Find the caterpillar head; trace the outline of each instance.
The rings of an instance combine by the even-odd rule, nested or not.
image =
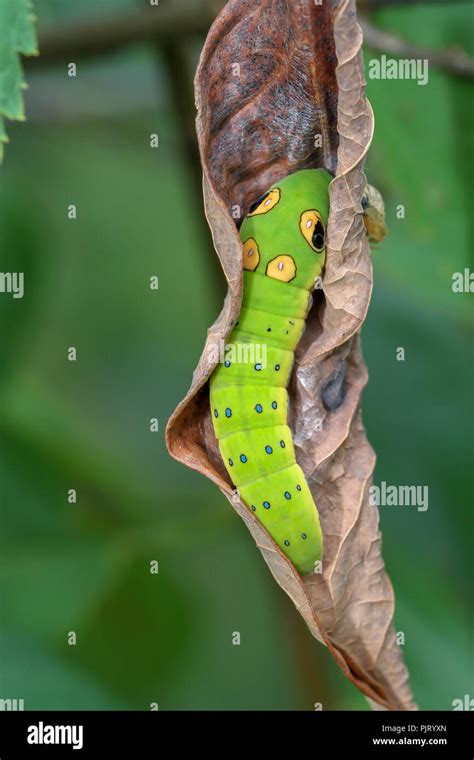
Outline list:
[[[328,187],[332,177],[323,169],[305,169],[291,174],[271,187],[264,195],[255,200],[241,226],[240,235],[243,245],[243,265],[245,269],[309,290],[313,289],[316,278],[321,274],[325,259],[326,231],[329,209]]]

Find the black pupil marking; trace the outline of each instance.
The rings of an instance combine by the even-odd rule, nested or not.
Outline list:
[[[312,237],[312,243],[315,248],[319,250],[324,247],[325,239],[324,227],[320,221],[318,221],[315,226]]]
[[[253,213],[260,205],[269,195],[269,192],[268,192],[262,196],[258,199],[251,205],[249,210],[249,214]]]

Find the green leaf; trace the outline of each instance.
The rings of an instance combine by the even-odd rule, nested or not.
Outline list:
[[[2,33],[0,37],[0,161],[3,156],[3,143],[9,141],[5,129],[4,118],[23,121],[25,117],[22,91],[27,86],[24,80],[19,54],[28,55],[38,55],[36,35],[34,24],[35,18],[32,11],[31,0],[0,0],[0,27]]]

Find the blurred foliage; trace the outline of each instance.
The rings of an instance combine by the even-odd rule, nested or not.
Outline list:
[[[384,558],[396,591],[397,608],[396,625],[406,636],[405,652],[416,697],[424,709],[450,709],[453,698],[469,692],[473,672],[469,613],[472,590],[472,517],[473,405],[472,294],[452,292],[452,274],[472,267],[473,221],[468,207],[473,189],[472,83],[429,68],[429,84],[420,87],[415,81],[368,81],[368,95],[376,115],[376,131],[367,169],[369,180],[383,192],[390,235],[374,256],[375,284],[373,299],[363,334],[364,352],[371,378],[363,399],[364,422],[378,457],[374,482],[429,485],[429,510],[419,513],[410,508],[381,507]],[[425,47],[442,48],[455,42],[473,55],[474,45],[469,22],[471,11],[467,5],[393,9],[377,13],[377,24]],[[405,362],[394,360],[398,345],[405,348]],[[397,219],[397,205],[405,205],[405,219]],[[367,51],[366,60],[379,54]]]
[[[4,164],[0,194],[2,270],[25,272],[25,298],[0,297],[0,379],[1,597],[2,697],[25,698],[26,709],[146,709],[154,701],[163,709],[310,709],[318,701],[327,709],[366,709],[365,701],[345,679],[325,650],[313,640],[285,595],[274,583],[250,536],[215,486],[168,458],[163,436],[167,418],[188,387],[209,326],[218,314],[225,293],[216,286],[217,259],[208,246],[199,213],[201,188],[194,186],[181,127],[172,108],[166,70],[154,51],[148,48],[82,64],[80,81],[67,81],[65,71],[31,72],[32,103],[43,101],[26,125],[17,127]],[[368,93],[376,114],[376,134],[368,165],[368,179],[384,193],[390,235],[374,254],[375,290],[362,341],[371,379],[363,398],[364,420],[378,459],[375,482],[429,485],[429,511],[381,507],[385,559],[397,594],[396,628],[406,633],[405,652],[416,697],[424,709],[450,709],[452,700],[469,692],[469,524],[472,501],[472,350],[469,294],[452,293],[451,274],[469,266],[472,128],[469,124],[472,85],[430,69],[430,83],[369,81]],[[386,10],[377,14],[377,23],[422,44],[441,47],[455,40],[469,50],[467,5]],[[44,1],[47,19],[69,16],[78,3]],[[135,107],[121,114],[114,102],[124,103],[128,92]],[[61,108],[40,94],[61,92]],[[159,132],[160,149],[149,148],[149,135]],[[67,219],[67,206],[77,204],[77,220]],[[149,290],[149,277],[159,275],[159,291]],[[148,430],[152,416],[161,421],[158,434]],[[68,346],[77,347],[77,362],[67,361]],[[395,361],[397,346],[406,348],[405,362]],[[232,631],[241,632],[241,646],[232,646]],[[77,489],[77,504],[67,503],[70,488]],[[395,218],[399,203],[406,207],[405,220]],[[77,646],[66,643],[69,631],[77,632]],[[150,561],[159,561],[159,575],[150,574]],[[136,96],[147,81],[145,103]],[[103,76],[121,87],[105,88]]]
[[[4,123],[4,118],[20,120],[24,119],[23,91],[26,86],[23,75],[19,54],[28,55],[37,55],[37,45],[32,8],[30,0],[3,0],[0,4],[0,28],[2,32],[0,39],[0,161],[3,155],[3,144],[8,141]]]

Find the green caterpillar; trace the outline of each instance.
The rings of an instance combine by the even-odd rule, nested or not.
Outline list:
[[[265,349],[266,361],[237,361],[228,359],[217,366],[210,379],[210,402],[213,424],[223,462],[240,496],[302,575],[312,571],[322,552],[322,534],[317,509],[302,470],[296,463],[292,437],[288,422],[288,385],[294,360],[294,352],[301,338],[312,299],[311,292],[323,268],[325,257],[325,232],[329,210],[328,186],[332,177],[324,170],[306,169],[290,175],[272,187],[252,205],[239,231],[243,246],[244,288],[241,312],[228,341],[226,355],[255,357]]]

